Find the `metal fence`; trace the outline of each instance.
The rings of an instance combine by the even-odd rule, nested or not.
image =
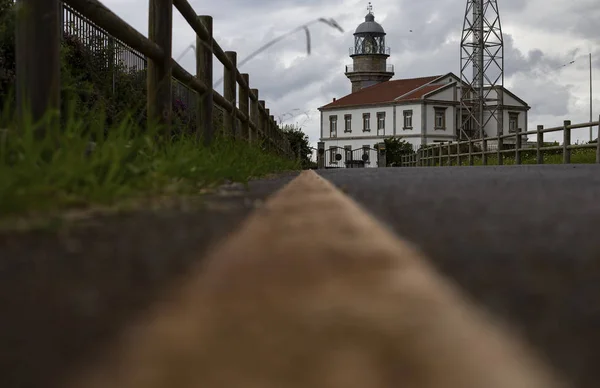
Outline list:
[[[378,167],[379,163],[378,151],[374,148],[368,147],[362,147],[357,149],[335,146],[330,146],[330,148],[325,151],[324,158],[324,168],[371,168]]]
[[[562,156],[562,163],[567,164],[571,163],[572,151],[576,150],[595,149],[595,162],[600,164],[600,140],[597,138],[595,143],[581,144],[572,144],[571,133],[573,129],[598,127],[600,134],[600,117],[598,121],[576,124],[571,124],[571,120],[565,120],[563,126],[550,128],[538,125],[536,130],[515,132],[499,136],[480,139],[472,139],[465,141],[426,146],[413,153],[402,157],[401,167],[428,166],[441,166],[462,165],[466,158],[467,165],[474,165],[475,159],[479,157],[482,165],[488,165],[488,156],[493,155],[497,156],[497,164],[502,165],[506,156],[514,156],[514,164],[520,165],[524,162],[522,156],[526,153],[535,153],[536,164],[544,164],[544,153],[551,152],[559,152]],[[544,141],[544,134],[563,131],[563,141],[562,145],[547,146]],[[523,143],[523,136],[536,135],[536,144]],[[508,147],[504,147],[504,139],[511,139],[515,141]],[[489,150],[488,141],[496,142],[495,150]]]
[[[106,53],[106,64],[107,68],[113,67],[113,78],[112,91],[115,92],[118,85],[116,81],[116,72],[125,72],[146,71],[148,64],[148,60],[146,56],[110,34],[83,15],[64,2],[60,2],[61,23],[63,30],[63,38],[70,35],[78,38],[88,51],[97,54]],[[198,99],[198,93],[173,77],[172,89],[175,108],[184,107],[185,116],[190,120],[194,117]],[[220,107],[215,106],[215,115],[222,120],[223,112]]]
[[[63,37],[66,35],[76,36],[88,50],[95,53],[104,52],[109,52],[113,55],[106,56],[114,58],[114,65],[120,65],[129,70],[145,70],[147,67],[147,60],[145,56],[109,34],[90,20],[66,4],[62,2],[60,4],[62,17],[61,24],[64,32]],[[108,61],[107,66],[112,65]]]

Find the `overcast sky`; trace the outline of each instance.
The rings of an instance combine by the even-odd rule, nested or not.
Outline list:
[[[214,35],[223,49],[238,52],[238,62],[269,40],[302,24],[320,17],[333,18],[344,28],[345,34],[320,23],[311,26],[312,53],[307,57],[304,32],[300,32],[275,45],[240,68],[242,72],[249,72],[251,86],[257,89],[275,117],[285,117],[287,123],[300,123],[314,144],[319,138],[319,106],[350,93],[351,84],[344,74],[344,65],[353,63],[347,52],[352,45],[354,28],[364,20],[368,1],[346,0],[188,0],[198,14],[212,15],[214,19]],[[535,129],[536,125],[559,126],[566,118],[576,122],[587,122],[589,118],[589,70],[588,53],[592,52],[594,89],[593,116],[596,121],[600,112],[600,2],[596,0],[498,0],[505,43],[505,86],[530,104],[529,129]],[[375,18],[387,32],[387,45],[392,48],[388,63],[395,65],[395,79],[444,74],[450,72],[460,75],[460,39],[466,0],[373,0]],[[101,0],[104,4],[142,33],[147,35],[148,0]],[[179,13],[174,10],[173,57],[177,58],[195,40],[194,33]],[[193,50],[189,52],[179,62],[194,75],[195,67]],[[588,141],[588,129],[574,130],[574,136],[583,141]],[[222,77],[222,66],[215,69],[215,81]],[[304,114],[290,119],[289,112]],[[222,84],[215,89],[222,93]],[[562,67],[573,59],[573,64]]]

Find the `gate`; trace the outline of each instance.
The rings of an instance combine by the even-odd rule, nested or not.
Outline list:
[[[378,154],[377,149],[365,146],[354,150],[346,147],[332,146],[325,150],[325,155],[324,162],[325,168],[373,168],[378,166]]]

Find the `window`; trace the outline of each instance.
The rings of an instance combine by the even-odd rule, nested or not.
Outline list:
[[[385,132],[385,112],[378,112],[377,115],[377,125],[378,135],[386,133]]]
[[[514,133],[518,131],[518,123],[519,113],[513,112],[509,112],[509,133]]]
[[[352,149],[351,145],[346,145],[344,146],[345,152],[345,160],[351,160],[352,158]]]
[[[330,123],[330,137],[336,137],[337,135],[337,116],[335,115],[329,117]]]
[[[445,130],[446,128],[446,108],[440,108],[436,107],[435,109],[434,107],[435,113],[435,129],[438,130]]]
[[[344,116],[345,124],[345,132],[351,132],[351,127],[352,115],[348,114]]]
[[[329,150],[330,156],[329,161],[330,159],[330,163],[337,163],[336,156],[336,147],[334,146],[330,146]]]
[[[370,130],[370,113],[364,113],[363,116],[363,132],[369,132]]]
[[[408,130],[408,129],[412,129],[413,125],[412,124],[412,119],[413,111],[411,110],[406,110],[404,111],[403,112],[404,118],[404,122],[403,129]]]

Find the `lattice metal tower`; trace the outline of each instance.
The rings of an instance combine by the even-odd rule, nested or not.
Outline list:
[[[461,43],[461,79],[463,87],[460,99],[459,131],[458,135],[461,139],[470,138],[480,139],[486,135],[486,130],[501,134],[503,130],[503,111],[502,107],[503,99],[504,73],[504,45],[497,0],[467,0]]]

